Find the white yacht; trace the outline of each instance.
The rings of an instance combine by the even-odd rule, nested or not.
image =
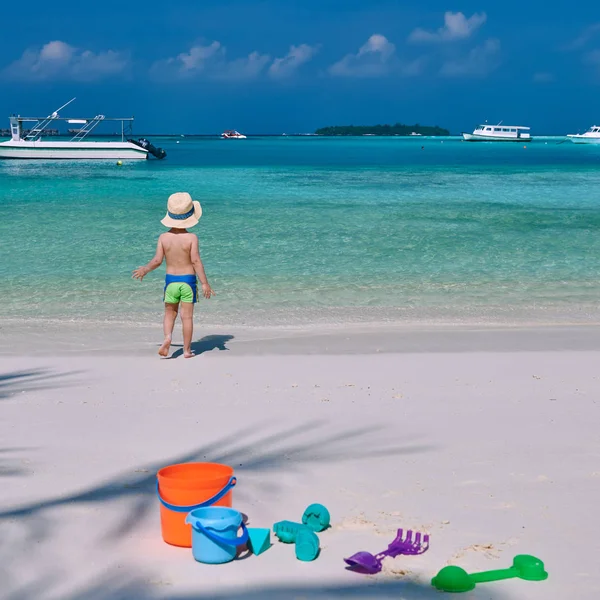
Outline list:
[[[220,136],[224,139],[246,139],[247,136],[244,135],[234,130],[225,130]]]
[[[574,143],[583,144],[600,144],[600,127],[594,125],[583,134],[568,134],[567,137],[569,139]]]
[[[532,139],[529,132],[530,128],[522,126],[510,126],[500,123],[496,125],[487,125],[489,124],[480,125],[471,133],[462,133],[464,141],[490,141],[513,142],[528,142]]]
[[[92,118],[80,119],[64,118],[59,116],[58,112],[73,102],[74,98],[47,117],[28,117],[14,116],[10,117],[10,131],[11,139],[0,143],[0,159],[57,159],[84,160],[97,159],[130,160],[147,159],[150,155],[162,160],[167,154],[163,149],[154,147],[149,141],[143,138],[137,140],[125,138],[126,123],[130,134],[134,118],[107,118],[103,115],[98,115]],[[120,141],[89,141],[88,136],[102,121],[116,121],[121,123]],[[62,141],[49,141],[43,137],[45,133],[49,133],[49,126],[58,121],[64,121],[82,126],[68,131],[72,138]],[[23,123],[34,123],[29,130],[24,130]]]

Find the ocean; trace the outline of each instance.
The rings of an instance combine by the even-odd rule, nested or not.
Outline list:
[[[164,266],[139,282],[131,279],[131,271],[152,258],[169,194],[188,190],[202,205],[204,214],[197,228],[203,262],[217,297],[200,303],[197,321],[209,325],[269,326],[340,325],[348,323],[563,323],[600,322],[600,147],[561,143],[559,138],[538,139],[530,144],[464,143],[455,138],[336,138],[288,136],[236,140],[173,138],[151,139],[168,152],[167,160],[123,163],[0,161],[0,273],[3,318],[13,320],[157,323],[162,312]]]

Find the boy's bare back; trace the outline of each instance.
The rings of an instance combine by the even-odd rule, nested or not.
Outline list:
[[[171,228],[171,230],[160,235],[158,239],[155,256],[147,265],[134,270],[133,277],[142,281],[146,274],[160,266],[165,258],[167,265],[166,271],[168,275],[178,276],[189,275],[197,276],[201,283],[203,296],[208,299],[215,294],[208,283],[202,262],[199,254],[198,237],[184,229]]]
[[[166,261],[166,273],[174,275],[178,275],[195,274],[194,261],[199,260],[198,243],[198,239],[195,234],[187,232],[176,232],[170,231],[160,235],[159,239],[159,243],[162,247]]]

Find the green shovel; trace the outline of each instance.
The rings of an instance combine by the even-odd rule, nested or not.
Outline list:
[[[516,555],[513,560],[513,565],[507,569],[494,570],[470,574],[460,567],[456,566],[449,566],[442,568],[432,580],[432,585],[440,591],[455,593],[466,592],[474,589],[476,584],[512,578],[518,578],[529,581],[541,581],[547,579],[548,575],[541,560],[533,556],[527,555]]]

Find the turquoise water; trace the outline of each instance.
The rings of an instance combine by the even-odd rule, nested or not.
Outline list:
[[[142,322],[155,321],[161,311],[163,267],[140,282],[130,280],[131,270],[151,259],[169,193],[187,189],[203,204],[204,215],[197,229],[208,277],[218,296],[200,306],[205,323],[246,325],[399,321],[600,321],[600,148],[562,143],[550,139],[529,144],[467,144],[452,139],[348,138],[289,138],[253,138],[239,141],[155,139],[169,152],[167,160],[125,163],[0,161],[0,279],[3,291],[3,314],[6,318]]]

